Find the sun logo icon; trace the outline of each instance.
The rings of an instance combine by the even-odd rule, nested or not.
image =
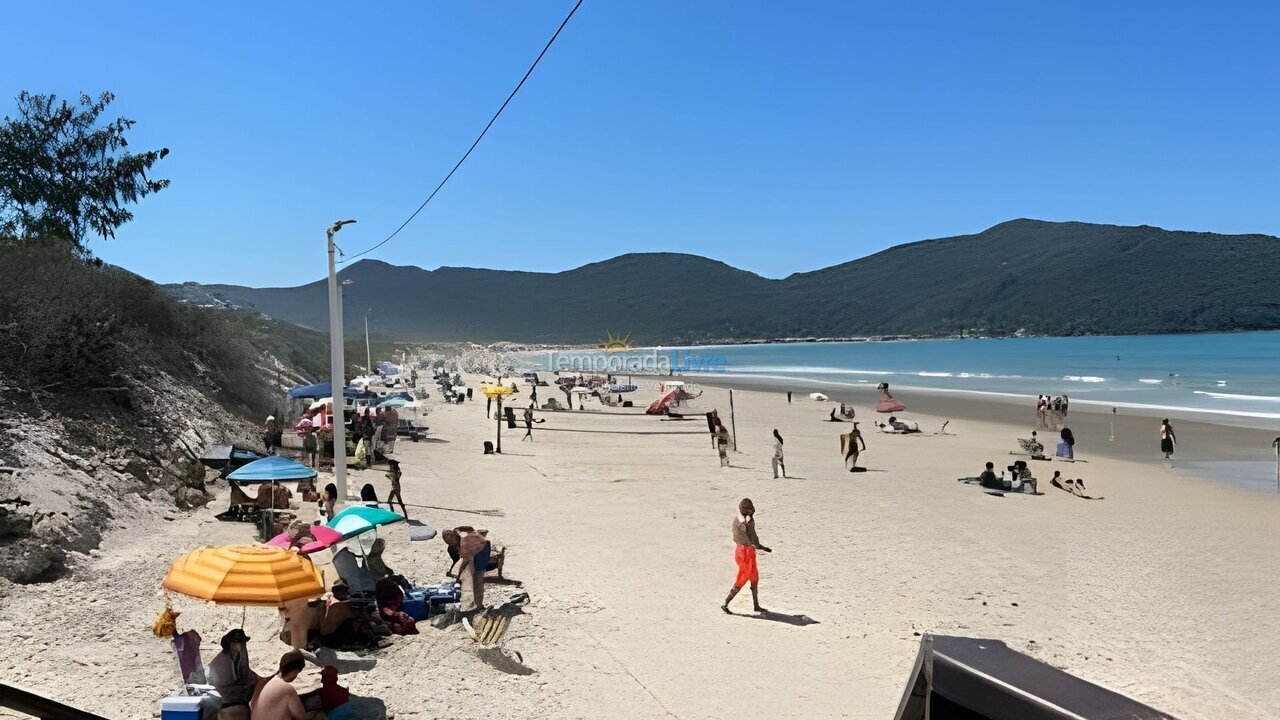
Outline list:
[[[607,336],[605,341],[595,347],[608,354],[630,350],[632,347],[630,340],[631,335],[630,331],[626,336],[615,337],[612,332],[607,330]]]

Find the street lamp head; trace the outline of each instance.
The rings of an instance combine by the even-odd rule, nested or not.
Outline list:
[[[341,281],[341,284],[345,286],[353,284],[354,281],[349,279],[345,279]]]
[[[329,240],[332,241],[333,235],[339,231],[344,225],[355,223],[357,220],[351,219],[349,220],[344,220],[336,221],[332,226],[327,229],[326,233]]]

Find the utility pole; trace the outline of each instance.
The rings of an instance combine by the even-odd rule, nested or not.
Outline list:
[[[736,453],[738,450],[736,442],[736,417],[734,409],[733,390],[729,389],[729,398],[731,414],[731,426],[733,442],[733,449]]]
[[[355,220],[336,221],[327,231],[328,277],[331,355],[330,360],[331,389],[333,404],[334,473],[339,503],[345,503],[347,496],[346,469],[345,394],[343,330],[340,290],[336,273],[334,236],[344,225],[356,222]]]
[[[366,374],[371,377],[373,374],[373,368],[371,362],[371,358],[369,338],[368,316],[372,309],[366,310],[365,319],[366,358]]]

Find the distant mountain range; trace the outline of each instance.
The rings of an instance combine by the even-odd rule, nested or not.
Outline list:
[[[445,267],[433,271],[364,259],[340,271],[341,278],[354,281],[345,288],[346,329],[351,336],[362,331],[366,309],[374,333],[404,341],[457,340],[550,343],[599,342],[609,330],[638,344],[667,344],[760,339],[858,337],[892,335],[1131,334],[1280,328],[1280,238],[1261,235],[1226,235],[1068,222],[1058,223],[1022,219],[1003,223],[980,233],[904,244],[858,260],[773,280],[695,255],[667,253],[629,254],[554,274]],[[241,306],[312,329],[327,328],[327,287],[324,279],[294,288],[263,288],[189,283],[165,286],[173,296],[195,303]]]

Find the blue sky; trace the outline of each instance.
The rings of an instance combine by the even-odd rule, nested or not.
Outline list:
[[[635,251],[691,251],[775,278],[852,259],[902,242],[965,233],[1018,217],[1280,235],[1280,63],[1273,44],[1280,10],[1272,3],[904,3],[588,0],[472,158],[416,221],[372,257],[399,264],[472,266],[555,271]],[[99,256],[157,280],[292,286],[324,274],[323,228],[340,217],[360,220],[339,235],[344,249],[361,250],[386,236],[422,201],[484,125],[573,3],[537,2],[264,3],[50,2],[13,4],[4,11],[9,32],[0,50],[0,112],[11,113],[16,92],[116,92],[115,111],[137,120],[134,147],[168,146],[173,153],[158,166],[173,187],[142,202],[115,240],[92,244]]]

